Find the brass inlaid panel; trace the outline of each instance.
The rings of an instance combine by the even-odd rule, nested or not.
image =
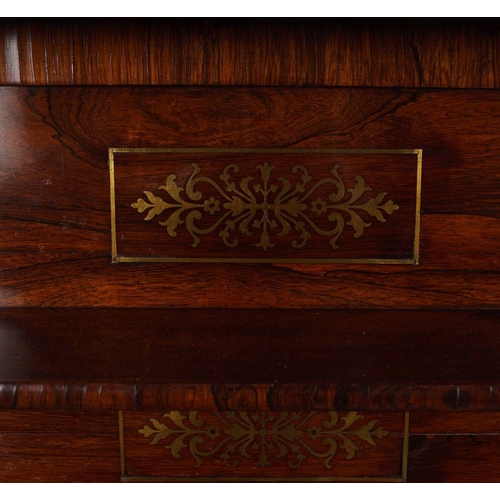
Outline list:
[[[132,480],[139,477],[148,477],[156,480],[205,477],[283,479],[288,477],[333,480],[337,478],[387,480],[404,480],[405,474],[408,417],[398,414],[388,416],[375,414],[361,415],[356,412],[224,412],[170,411],[162,415],[152,416],[142,412],[120,414],[120,426],[123,480]]]
[[[110,149],[112,230],[112,254],[114,262],[166,261],[257,262],[418,263],[418,245],[421,162],[421,150],[342,150],[250,149]]]
[[[151,439],[150,444],[154,445],[167,440],[163,446],[175,458],[180,458],[181,449],[189,446],[189,453],[194,457],[194,467],[203,465],[203,458],[218,455],[227,467],[238,467],[238,458],[254,458],[257,466],[263,467],[270,466],[272,458],[288,458],[287,466],[291,468],[300,467],[308,455],[323,459],[324,468],[332,468],[331,461],[336,455],[339,447],[344,450],[346,459],[351,460],[362,447],[357,444],[365,443],[376,446],[375,439],[380,440],[389,433],[381,426],[377,426],[378,420],[372,420],[364,425],[355,425],[363,417],[354,412],[350,412],[339,420],[338,412],[328,412],[328,418],[319,425],[306,424],[316,412],[302,415],[298,412],[282,412],[277,416],[265,413],[249,416],[247,412],[228,412],[224,415],[218,412],[211,413],[217,420],[218,425],[206,425],[205,421],[197,416],[198,412],[192,411],[184,414],[175,410],[163,415],[164,424],[155,419],[149,419],[154,428],[146,425],[137,432]],[[202,450],[208,439],[214,441],[214,445],[207,451]]]

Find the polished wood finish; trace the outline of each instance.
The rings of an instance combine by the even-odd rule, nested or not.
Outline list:
[[[0,411],[0,482],[98,482],[117,481],[120,473],[120,449],[118,439],[118,420],[116,412],[109,413],[95,412],[86,413],[78,412],[22,411]]]
[[[496,412],[426,413],[414,412],[411,416],[410,422],[409,459],[408,480],[414,482],[500,482],[500,476],[498,468],[497,454],[500,446],[500,413]]]
[[[411,436],[410,441],[410,451],[409,462],[412,464],[408,471],[408,482],[500,482],[500,477],[497,458],[500,451],[500,437],[496,435],[440,435],[438,436]]]
[[[392,481],[404,476],[403,415],[396,413],[358,413],[365,418],[358,421],[359,425],[367,424],[373,419],[379,420],[374,428],[381,426],[391,433],[382,439],[374,438],[376,446],[359,442],[354,435],[353,440],[357,446],[363,446],[350,461],[345,459],[346,451],[340,447],[331,462],[333,469],[325,469],[321,461],[308,454],[301,468],[290,471],[287,463],[280,464],[282,460],[270,455],[273,470],[255,466],[254,460],[239,457],[239,468],[228,472],[221,462],[208,458],[198,469],[192,465],[194,460],[188,448],[181,449],[181,459],[174,459],[162,444],[153,446],[149,444],[155,436],[146,437],[137,431],[147,425],[155,428],[149,418],[155,418],[161,423],[169,423],[162,416],[170,412],[168,405],[154,411],[140,412],[125,411],[123,415],[123,469],[120,454],[119,412],[85,411],[26,411],[4,410],[0,412],[0,482],[116,481],[129,480],[139,473],[142,480],[157,479],[185,480],[204,480],[232,476],[241,480],[264,480],[268,478],[294,479],[301,477],[307,480],[349,479],[349,474],[377,480],[376,474],[393,474]],[[460,481],[465,482],[482,481],[495,482],[499,481],[496,453],[498,446],[498,426],[500,412],[457,413],[449,412],[409,412],[409,452],[407,456],[407,473],[409,481],[426,482]],[[328,414],[320,411],[316,418],[329,420]],[[206,420],[213,417],[200,411],[197,416]],[[279,418],[279,413],[265,415]],[[339,417],[346,417],[347,413],[340,412]]]
[[[152,413],[123,413],[124,477],[157,478],[187,478],[194,479],[202,477],[272,479],[302,479],[319,480],[359,478],[378,479],[401,479],[403,466],[404,414],[351,413],[267,412],[199,412],[193,413],[164,411]],[[182,441],[185,446],[177,447]]]
[[[412,435],[422,434],[429,435],[435,435],[452,434],[457,435],[464,434],[468,435],[473,434],[477,435],[484,434],[491,435],[500,434],[500,413],[496,412],[471,412],[463,411],[458,413],[446,412],[440,412],[431,414],[424,412],[416,412],[412,413],[411,422],[411,431]]]
[[[328,19],[294,20],[169,19],[163,20],[58,20],[3,20],[0,26],[0,84],[48,85],[270,85],[420,87],[499,88],[500,28],[495,20],[480,19],[426,20],[407,19],[377,20]]]
[[[228,475],[216,460],[194,471],[192,461],[176,462],[162,445],[153,446],[137,430],[170,412],[248,412],[252,415],[319,412],[318,424],[326,412],[356,412],[379,421],[392,432],[374,446],[369,445],[329,473],[329,481],[362,475],[373,481],[388,473],[393,481],[498,481],[500,386],[498,331],[500,295],[499,181],[498,162],[500,119],[500,29],[496,20],[203,19],[79,20],[4,20],[0,20],[0,283],[0,481],[107,481],[155,479],[214,481]],[[108,147],[313,148],[423,148],[420,265],[112,263]],[[243,480],[295,480],[283,461],[265,474],[245,457]],[[321,460],[307,461],[305,480],[323,480],[325,471]],[[126,174],[119,184],[139,193],[149,188]],[[141,218],[135,227],[142,236],[146,223]],[[401,431],[409,419],[409,441]],[[397,188],[398,175],[385,176]],[[392,185],[379,188],[392,194]],[[157,172],[150,177],[156,188]]]
[[[0,384],[0,409],[20,409],[105,410],[120,409],[159,410],[169,407],[181,408],[192,411],[205,410],[218,410],[222,411],[245,410],[279,411],[302,410],[318,411],[322,410],[403,411],[407,410],[424,411],[500,411],[500,387],[496,385],[408,384],[260,384],[239,384],[138,383],[49,382],[41,383]]]
[[[269,410],[449,410],[498,410],[500,406],[500,376],[496,332],[499,312],[455,312],[283,310],[216,310],[114,309],[21,308],[0,310],[2,349],[0,353],[0,408],[112,409]]]
[[[78,411],[20,411],[11,410],[0,412],[0,422],[1,432],[7,432],[11,434],[40,435],[91,435],[95,436],[104,435],[116,435],[118,431],[118,424],[119,424],[117,412],[113,411],[92,411],[88,412]]]
[[[249,263],[302,261],[308,263],[331,261],[413,264],[418,261],[419,226],[417,220],[420,186],[421,151],[416,150],[375,151],[298,150],[285,148],[276,150],[203,150],[191,149],[166,152],[155,149],[144,151],[125,150],[112,152],[114,198],[113,202],[117,259],[138,261],[156,258],[183,262],[190,258],[195,262],[219,259],[230,264],[239,259]]]
[[[500,247],[495,222],[498,212],[499,187],[497,161],[500,100],[496,91],[446,91],[374,89],[170,88],[136,87],[104,88],[43,87],[37,88],[1,88],[2,168],[0,176],[3,188],[0,249],[3,258],[1,307],[25,306],[206,307],[498,309],[499,299],[498,251]],[[111,265],[108,151],[108,147],[203,147],[400,148],[423,148],[423,168],[420,261],[419,266],[269,264],[183,264]],[[138,213],[130,207],[131,217]]]
[[[68,428],[68,433],[63,436],[0,434],[0,481],[5,482],[114,482],[119,479],[119,449],[115,436],[101,436],[73,435]]]

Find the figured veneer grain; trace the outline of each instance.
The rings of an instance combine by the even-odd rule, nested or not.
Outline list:
[[[117,436],[118,428],[118,416],[116,411],[56,411],[46,410],[40,411],[32,410],[28,411],[14,410],[4,410],[0,412],[0,433],[34,435],[40,434],[49,435],[90,435],[94,436],[101,435],[108,435]]]
[[[1,410],[0,415],[0,482],[96,482],[118,481],[120,472],[120,468],[118,416],[116,411],[108,412],[92,411],[88,412],[52,411],[31,411]]]
[[[478,482],[500,482],[500,476],[498,466],[498,454],[500,450],[500,436],[496,435],[472,435],[426,435],[409,436],[408,482],[424,482],[428,483],[459,482],[469,483]]]
[[[420,434],[433,435],[453,434],[458,435],[464,434],[469,435],[473,434],[496,435],[500,435],[500,413],[496,412],[474,412],[463,411],[455,413],[449,412],[440,413],[412,412],[411,417],[411,434],[414,435]]]
[[[500,444],[500,414],[496,412],[412,412],[410,429],[408,478],[410,482],[500,482],[497,457]]]
[[[1,224],[0,252],[1,306],[88,306],[205,307],[498,309],[500,297],[499,257],[500,241],[495,227],[499,212],[498,162],[500,103],[497,91],[283,88],[50,87],[2,88],[1,92]],[[109,146],[138,147],[188,147],[417,148],[423,148],[423,166],[420,262],[418,266],[344,265],[186,264],[111,265],[108,153]],[[130,207],[139,227],[144,227],[144,242],[148,240],[148,224]],[[137,186],[138,195],[150,186]]]
[[[47,435],[5,434],[0,431],[0,482],[113,482],[119,480],[120,469],[118,437],[109,435],[103,436],[74,435],[69,428],[66,435]],[[22,418],[30,418],[24,414]]]
[[[310,98],[298,89],[245,89],[155,90],[77,89],[0,89],[0,306],[36,306],[279,307],[296,307],[298,311],[176,310],[1,309],[0,314],[0,481],[118,481],[121,475],[116,409],[146,410],[145,418],[169,408],[214,411],[365,410],[380,412],[412,410],[408,480],[413,481],[498,481],[500,393],[496,312],[466,312],[459,309],[499,309],[500,240],[498,236],[498,95],[479,90],[500,87],[500,28],[495,20],[246,21],[226,20],[1,20],[0,25],[0,85],[112,85],[361,86],[400,87],[388,91],[332,89],[327,98]],[[119,269],[110,265],[107,147],[214,147],[405,147],[425,149],[420,267],[406,269],[357,266],[131,266]],[[134,456],[143,473],[151,472],[150,457],[141,451]],[[429,311],[364,311],[357,308],[425,308]],[[475,88],[470,92],[416,91],[425,88]],[[303,307],[348,308],[352,311],[300,311]]]
[[[119,20],[46,20],[2,20],[0,27],[0,84],[45,85],[276,85],[488,88],[497,88],[500,81],[498,69],[500,30],[494,20],[397,20],[312,19],[308,20],[207,19]]]

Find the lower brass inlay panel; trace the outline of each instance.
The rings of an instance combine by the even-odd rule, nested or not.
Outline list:
[[[270,466],[272,457],[278,459],[286,457],[288,467],[295,468],[300,467],[308,455],[323,459],[323,465],[327,468],[332,468],[331,461],[336,455],[339,448],[344,450],[346,459],[351,460],[362,448],[361,443],[376,446],[375,439],[381,440],[390,433],[377,425],[377,419],[360,426],[358,421],[364,418],[355,412],[350,412],[345,416],[339,418],[338,412],[329,412],[329,419],[323,421],[321,426],[307,424],[315,412],[308,413],[304,416],[299,412],[281,412],[279,416],[263,413],[250,415],[246,412],[211,413],[219,420],[219,425],[207,425],[203,419],[197,417],[198,412],[192,411],[185,415],[175,410],[162,416],[168,423],[161,423],[155,419],[149,419],[153,426],[146,425],[138,431],[147,438],[154,437],[149,443],[153,445],[166,441],[163,445],[173,457],[179,459],[182,448],[188,448],[195,461],[193,466],[200,467],[205,457],[216,455],[229,467],[237,467],[239,463],[236,457],[254,458],[257,466],[263,467]],[[215,443],[207,449],[202,447],[210,440]]]
[[[152,416],[146,412],[120,412],[120,442],[123,481],[189,481],[193,480],[262,481],[276,480],[333,481],[341,480],[402,481],[406,479],[408,444],[408,414],[388,414],[370,413],[362,415],[355,411],[344,412],[322,411],[254,411],[250,412],[242,411],[170,411],[160,416]]]
[[[236,262],[373,263],[414,264],[418,262],[418,248],[421,160],[421,150],[200,149],[110,149],[112,230],[112,253],[114,262]],[[165,193],[153,193],[156,186]],[[145,195],[138,197],[138,188]]]

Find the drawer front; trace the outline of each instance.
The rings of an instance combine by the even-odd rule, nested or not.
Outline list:
[[[172,262],[275,263],[414,264],[418,263],[422,150],[374,150],[280,149],[157,149],[110,149],[112,253],[113,262]]]
[[[1,188],[0,269],[2,284],[0,306],[221,307],[344,308],[405,308],[492,309],[500,304],[500,241],[497,237],[499,206],[500,96],[495,91],[320,88],[2,87],[0,91],[0,184]],[[114,172],[110,179],[110,158]]]
[[[407,425],[404,414],[382,414],[349,412],[197,412],[169,411],[165,413],[151,412],[124,412],[121,417],[122,481],[168,481],[217,479],[222,480],[254,480],[361,481],[401,481],[406,477]]]
[[[300,411],[296,412],[254,411],[245,412],[185,411],[38,411],[2,410],[0,414],[0,482],[126,481],[297,481],[404,481],[415,482],[500,481],[498,467],[500,412],[443,412],[379,413],[362,411],[320,412]]]

